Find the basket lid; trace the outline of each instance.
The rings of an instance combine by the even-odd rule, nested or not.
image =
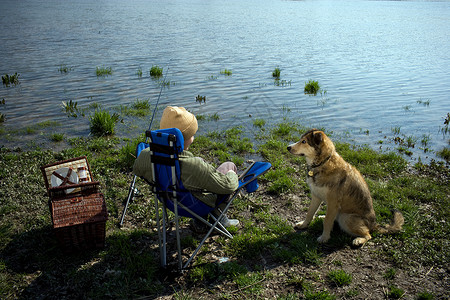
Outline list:
[[[42,166],[41,169],[44,179],[47,191],[51,188],[74,185],[74,184],[78,184],[83,177],[83,182],[89,182],[93,181],[93,180],[89,164],[88,164],[86,156],[81,157],[73,158],[71,159],[57,162]],[[74,192],[74,189],[66,189],[66,193]]]

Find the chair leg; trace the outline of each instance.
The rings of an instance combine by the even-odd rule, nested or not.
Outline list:
[[[155,200],[155,210],[157,227],[158,235],[158,239],[160,255],[160,263],[161,267],[165,268],[166,266],[166,244],[165,239],[166,241],[165,224],[165,211],[163,208],[163,216],[162,225],[161,227],[161,222],[159,214],[159,209],[158,200],[155,196],[154,202]]]
[[[178,206],[178,202],[175,198],[174,203],[175,222],[176,230],[176,239],[178,255],[178,268],[180,272],[182,268],[181,243],[179,229],[179,223]]]
[[[213,225],[210,228],[208,232],[204,237],[194,252],[190,257],[183,267],[182,269],[186,269],[194,258],[214,229],[221,231],[217,228],[217,226],[221,227],[228,233],[231,238],[233,238],[233,237],[222,225],[219,221],[223,215],[227,212],[230,206],[232,201],[237,194],[239,190],[234,193],[234,196],[230,198],[226,206],[218,218],[212,218],[216,220],[215,221]]]
[[[180,203],[178,203],[179,206],[194,216],[200,221],[210,227],[213,225],[207,221],[202,217],[197,214],[185,206]],[[222,234],[230,238],[234,238],[233,237],[225,228],[221,223],[218,223],[218,229],[216,225],[215,231],[216,230]],[[214,221],[217,219],[215,217],[211,215]]]
[[[127,199],[122,215],[120,223],[120,228],[123,224],[124,219],[129,203],[133,200],[135,191],[135,186],[136,176],[134,176],[133,179],[132,183],[130,187],[129,193]]]

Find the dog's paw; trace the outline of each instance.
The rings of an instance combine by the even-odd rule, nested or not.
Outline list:
[[[303,221],[296,223],[294,227],[296,229],[303,229],[307,228],[309,224],[307,222]]]
[[[330,238],[330,236],[326,236],[323,234],[317,238],[317,241],[320,243],[326,243]]]
[[[354,239],[353,238],[352,245],[355,247],[360,247],[364,245],[368,240],[368,239],[363,237],[359,237]]]

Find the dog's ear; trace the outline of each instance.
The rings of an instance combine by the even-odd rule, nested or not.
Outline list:
[[[322,132],[318,131],[319,132],[314,132],[313,135],[313,140],[315,145],[320,145],[323,140]]]

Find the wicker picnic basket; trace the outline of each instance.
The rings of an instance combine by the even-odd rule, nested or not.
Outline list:
[[[103,194],[99,192],[99,181],[93,181],[90,167],[85,156],[45,165],[41,167],[49,197],[49,206],[52,219],[54,233],[63,249],[68,252],[83,249],[96,249],[104,247],[105,241],[105,228],[107,217],[107,212],[106,205]]]

